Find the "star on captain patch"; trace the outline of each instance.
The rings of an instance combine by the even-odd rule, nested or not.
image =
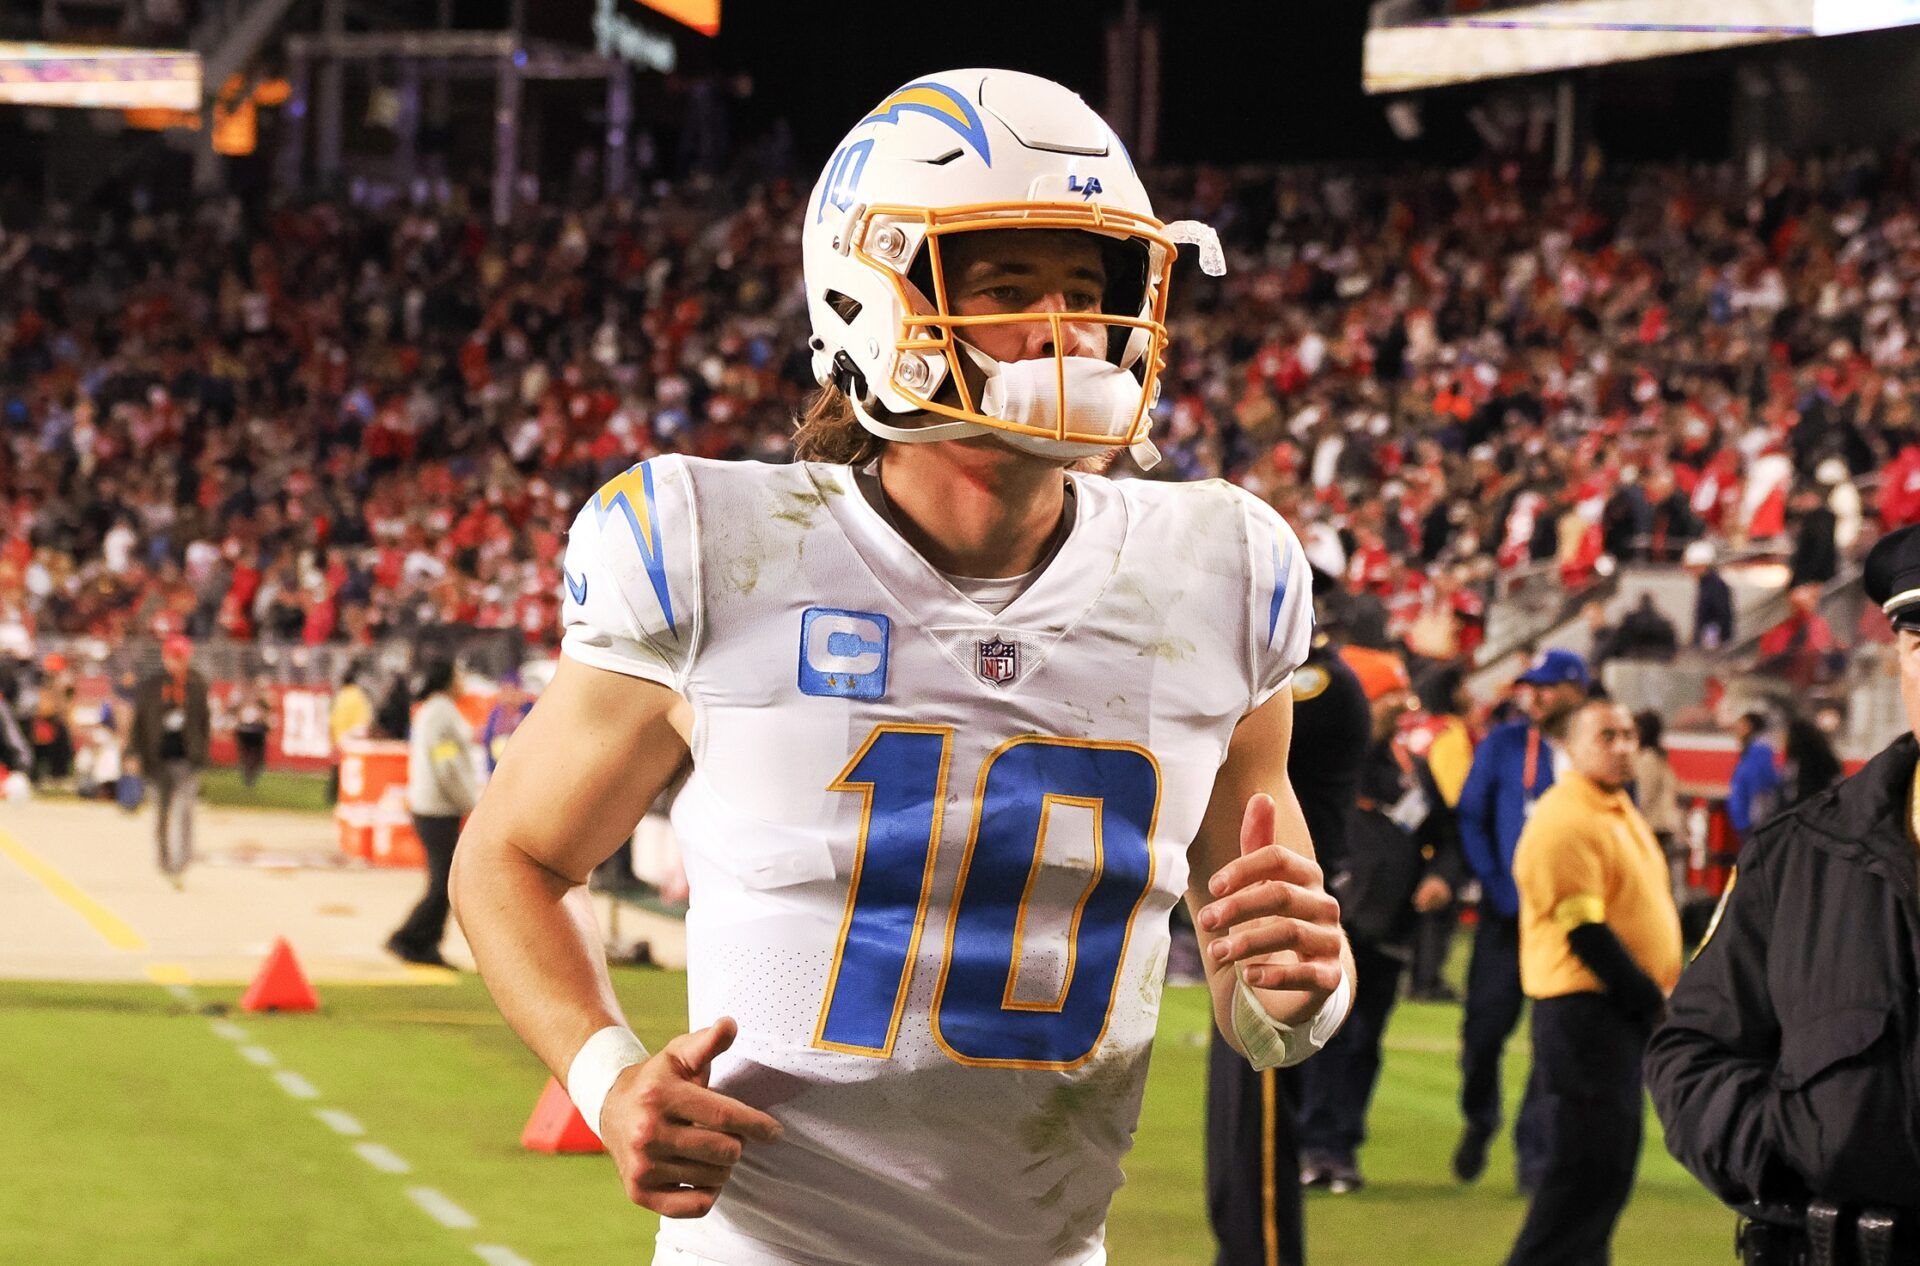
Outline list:
[[[1013,681],[1019,672],[1019,647],[1017,643],[996,639],[978,642],[977,669],[980,678],[996,685],[1004,685]]]

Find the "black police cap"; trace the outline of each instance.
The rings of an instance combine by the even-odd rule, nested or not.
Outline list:
[[[1882,537],[1867,555],[1864,568],[1864,588],[1868,599],[1883,609],[1895,627],[1920,632],[1920,524],[1901,528]]]

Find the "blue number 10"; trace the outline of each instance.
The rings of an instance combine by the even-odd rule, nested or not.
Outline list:
[[[974,814],[950,903],[943,965],[932,1004],[932,1035],[949,1056],[962,1064],[1070,1070],[1090,1060],[1106,1031],[1134,917],[1153,882],[1152,835],[1157,813],[1160,774],[1152,754],[1134,744],[1024,736],[1003,744],[988,757],[977,776]],[[893,1051],[930,902],[947,792],[953,730],[943,726],[877,726],[829,789],[863,796],[862,828],[834,963],[813,1044],[827,1049],[888,1059]],[[1069,923],[1065,978],[1050,1001],[1016,1000],[1028,906],[1043,865],[1049,812],[1059,804],[1091,811],[1093,860]]]

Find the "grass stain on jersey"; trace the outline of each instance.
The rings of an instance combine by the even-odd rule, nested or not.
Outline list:
[[[1169,663],[1177,663],[1191,658],[1197,650],[1196,644],[1191,640],[1174,636],[1170,636],[1149,642],[1142,647],[1140,655],[1153,657]]]
[[[1076,1073],[1074,1080],[1054,1086],[1045,1103],[1021,1126],[1021,1142],[1027,1152],[1040,1160],[1062,1156],[1072,1151],[1072,1141],[1088,1122],[1098,1123],[1102,1118],[1095,1108],[1114,1097],[1134,1094],[1144,1073],[1144,1051],[1126,1051],[1111,1044],[1110,1034],[1093,1060]]]
[[[1139,981],[1139,996],[1143,1005],[1150,1015],[1157,1017],[1160,1012],[1168,950],[1164,947],[1156,949]]]
[[[790,492],[783,494],[783,499],[789,504],[784,508],[770,512],[773,519],[807,529],[811,529],[818,525],[821,513],[826,507],[825,496],[818,492]]]
[[[725,566],[725,579],[730,588],[741,597],[752,595],[760,578],[761,560],[756,554],[741,552],[732,554],[728,557]]]

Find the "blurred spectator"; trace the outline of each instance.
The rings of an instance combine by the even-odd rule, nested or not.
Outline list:
[[[1685,891],[1686,849],[1681,837],[1682,821],[1676,776],[1664,745],[1664,722],[1658,711],[1646,710],[1634,715],[1639,747],[1634,759],[1633,788],[1634,800],[1668,861],[1676,902]]]
[[[1782,781],[1776,762],[1776,752],[1766,740],[1767,718],[1762,712],[1748,711],[1735,720],[1733,730],[1739,746],[1739,754],[1729,787],[1727,806],[1728,820],[1743,842],[1754,829],[1772,815],[1778,807]]]
[[[1816,481],[1827,491],[1826,507],[1835,515],[1835,544],[1842,556],[1851,553],[1859,540],[1863,526],[1863,508],[1861,495],[1844,460],[1831,456],[1820,462],[1815,472]]]
[[[1474,749],[1474,733],[1466,718],[1472,705],[1465,689],[1465,672],[1459,664],[1451,664],[1428,670],[1416,683],[1420,709],[1403,733],[1409,753],[1424,762],[1448,813],[1456,808],[1470,768]],[[1459,919],[1457,902],[1450,900],[1446,905],[1420,915],[1409,967],[1409,996],[1422,1001],[1459,1002],[1460,996],[1445,976]]]
[[[122,770],[121,736],[116,723],[113,701],[109,699],[98,704],[77,728],[78,739],[74,765],[74,792],[83,799],[110,799],[115,797]]]
[[[19,687],[17,671],[4,660],[0,660],[0,772],[0,780],[17,773],[23,776],[32,768],[33,756],[31,747],[17,720],[15,709]]]
[[[411,733],[414,697],[405,673],[396,673],[374,714],[372,732],[374,736],[389,740],[406,741]]]
[[[427,886],[425,894],[385,945],[389,952],[409,963],[448,966],[439,948],[449,913],[448,882],[462,820],[476,805],[479,793],[477,757],[471,734],[457,704],[459,673],[451,659],[432,659],[422,669],[417,697],[419,708],[408,738],[407,804],[427,858]]]
[[[207,681],[192,667],[193,643],[177,634],[163,642],[161,670],[141,682],[136,701],[126,764],[129,772],[144,777],[156,796],[156,853],[160,871],[177,889],[183,886],[185,871],[193,859],[194,828],[200,773],[207,763],[211,730]]]
[[[1685,547],[1683,559],[1687,572],[1697,580],[1692,643],[1696,647],[1710,652],[1730,643],[1734,635],[1734,607],[1730,587],[1715,567],[1716,552],[1711,542],[1697,541]]]
[[[1650,539],[1653,526],[1653,508],[1640,481],[1640,472],[1632,467],[1622,471],[1620,482],[1608,498],[1602,512],[1602,542],[1606,552],[1617,559],[1639,558],[1644,543]]]
[[[75,750],[71,726],[75,697],[73,677],[66,656],[53,652],[42,661],[40,683],[33,695],[26,731],[32,754],[31,779],[35,786],[63,782],[72,776]]]
[[[1672,563],[1678,560],[1687,546],[1699,537],[1704,528],[1674,475],[1668,472],[1656,472],[1648,477],[1649,525],[1644,558],[1656,563]]]
[[[1794,503],[1797,519],[1793,550],[1789,561],[1790,573],[1789,586],[1823,585],[1832,580],[1839,572],[1838,519],[1819,489],[1810,488],[1796,494]]]
[[[1678,650],[1678,635],[1673,623],[1660,611],[1651,592],[1643,592],[1638,604],[1623,617],[1614,633],[1613,642],[1614,653],[1622,658],[1662,661],[1670,661]]]
[[[1581,613],[1585,625],[1589,643],[1587,658],[1593,672],[1597,673],[1603,669],[1605,664],[1620,653],[1621,645],[1620,630],[1608,622],[1605,602],[1594,600],[1583,605]]]
[[[1829,625],[1819,609],[1821,591],[1819,585],[1809,583],[1788,591],[1789,611],[1786,617],[1760,637],[1757,671],[1777,676],[1798,688],[1832,680],[1843,666],[1843,653]]]
[[[1908,436],[1882,472],[1878,507],[1882,528],[1888,532],[1920,521],[1920,444]]]
[[[262,676],[240,683],[233,707],[234,734],[243,783],[248,789],[255,785],[266,763],[273,699],[268,680]]]
[[[365,688],[366,666],[357,660],[350,663],[331,702],[329,712],[329,729],[332,759],[328,793],[329,803],[338,803],[340,771],[344,743],[348,740],[368,737],[374,721],[372,702]]]
[[[1779,790],[1779,808],[1783,810],[1820,794],[1844,776],[1843,767],[1827,735],[1815,721],[1805,717],[1795,716],[1787,722],[1784,744],[1784,768]]]
[[[523,686],[519,671],[513,670],[501,676],[495,701],[484,723],[480,740],[489,774],[495,769],[509,739],[534,706],[534,698]]]

